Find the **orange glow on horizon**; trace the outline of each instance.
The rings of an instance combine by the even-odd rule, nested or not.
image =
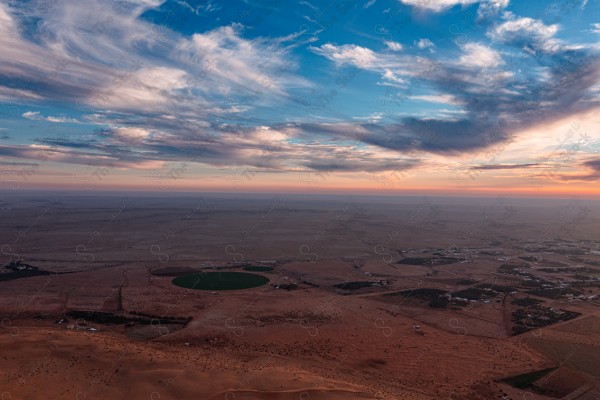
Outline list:
[[[28,182],[18,189],[4,191],[17,193],[21,190],[45,190],[89,192],[149,192],[158,194],[192,192],[227,193],[274,193],[315,195],[324,194],[345,194],[391,196],[435,195],[440,196],[463,197],[495,197],[500,196],[533,197],[565,197],[574,196],[592,198],[600,198],[600,186],[592,187],[583,185],[565,184],[561,185],[551,184],[539,187],[486,187],[480,186],[464,187],[454,184],[434,186],[402,186],[400,182],[391,188],[385,188],[378,182],[368,185],[347,186],[343,185],[313,185],[309,182],[295,184],[269,185],[251,182],[240,186],[228,184],[188,185],[175,184],[161,187],[154,185],[121,183],[117,184],[97,184],[92,187],[86,187],[82,184],[68,183],[57,185],[50,185],[39,182]]]

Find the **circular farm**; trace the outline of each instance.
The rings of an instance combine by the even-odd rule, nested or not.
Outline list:
[[[267,277],[257,274],[242,272],[205,272],[203,273],[195,273],[177,277],[172,280],[172,283],[177,286],[189,289],[218,291],[223,290],[236,290],[247,289],[261,286],[270,282]]]

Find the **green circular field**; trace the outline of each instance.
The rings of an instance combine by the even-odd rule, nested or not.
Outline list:
[[[261,272],[267,272],[272,271],[275,269],[273,267],[263,266],[246,266],[242,269],[246,271]]]
[[[199,290],[210,290],[214,291],[221,290],[235,290],[246,289],[261,286],[268,283],[269,279],[261,275],[242,272],[205,272],[203,273],[196,273],[177,277],[172,280],[172,284],[185,288]]]

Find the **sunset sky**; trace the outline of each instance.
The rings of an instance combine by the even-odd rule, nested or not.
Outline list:
[[[103,190],[196,191],[404,193],[554,195],[600,196],[600,0],[519,1],[515,0],[312,0],[291,2],[280,0],[213,1],[172,0],[69,0],[11,1],[0,2],[0,190],[49,189]]]

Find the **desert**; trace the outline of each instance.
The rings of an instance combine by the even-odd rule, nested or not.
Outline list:
[[[4,398],[105,398],[119,395],[134,399],[160,398],[345,399],[490,399],[504,396],[555,399],[578,393],[573,399],[594,399],[598,391],[599,256],[595,252],[600,208],[582,200],[549,201],[543,209],[526,199],[469,199],[464,207],[452,199],[401,199],[401,205],[371,198],[296,199],[293,195],[277,199],[259,198],[248,200],[234,196],[183,196],[177,201],[140,196],[88,198],[71,195],[48,200],[33,195],[31,203],[15,197],[2,203],[14,212],[4,213],[2,230],[4,267],[0,277],[2,321],[0,370]],[[264,277],[255,288],[231,288],[244,273]],[[529,382],[526,376],[512,386],[510,378],[550,370]],[[562,210],[565,217],[548,225],[544,216]],[[189,280],[186,288],[173,283],[182,276]],[[586,219],[578,217],[586,209]]]

